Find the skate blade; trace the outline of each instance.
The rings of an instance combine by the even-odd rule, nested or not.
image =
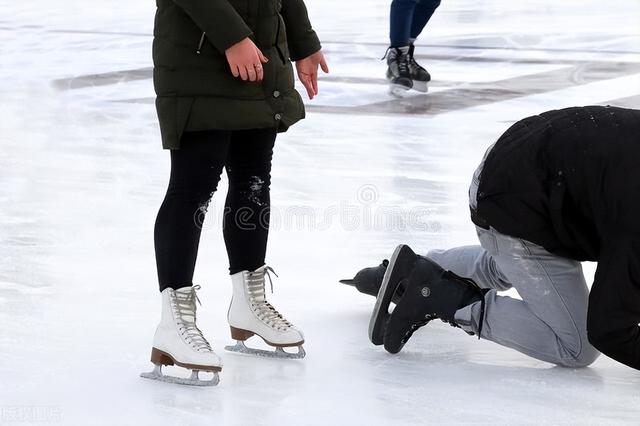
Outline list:
[[[172,376],[164,375],[161,369],[161,365],[156,365],[153,371],[146,373],[141,373],[140,377],[167,383],[202,387],[218,385],[220,380],[218,372],[213,372],[213,378],[209,380],[201,380],[199,377],[199,370],[193,370],[190,378],[183,378]]]
[[[411,88],[404,86],[391,84],[389,88],[389,94],[395,97],[400,98],[404,98],[409,96],[410,95],[409,90],[410,92]]]
[[[237,341],[235,345],[231,346],[231,345],[225,347],[225,350],[232,352],[263,357],[265,358],[278,359],[301,359],[306,356],[306,352],[302,346],[298,346],[298,353],[293,353],[285,352],[282,347],[278,347],[273,351],[250,348],[245,345],[243,341]]]
[[[384,275],[382,283],[378,293],[375,305],[370,319],[368,332],[370,340],[373,344],[378,346],[383,344],[386,325],[390,316],[389,307],[397,287],[397,281],[395,288],[389,288],[395,265],[398,258],[405,249],[411,250],[407,245],[399,245],[395,250],[390,260]]]
[[[427,93],[429,88],[428,87],[428,82],[415,81],[414,79],[413,85],[413,89],[419,92],[423,93]]]
[[[342,279],[344,280],[339,280],[340,283],[351,286],[355,286],[355,280],[353,279]]]

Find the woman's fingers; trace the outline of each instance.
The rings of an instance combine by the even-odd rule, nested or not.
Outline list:
[[[250,38],[247,38],[235,44],[226,50],[225,54],[231,70],[232,75],[237,78],[241,78],[244,81],[252,81],[250,82],[262,81],[264,77],[263,63],[267,63],[269,60],[256,46]]]
[[[256,50],[256,54],[252,59],[246,58],[241,65],[236,66],[236,70],[232,70],[234,77],[240,77],[244,81],[259,82],[263,80],[264,76],[264,69],[261,63],[265,63],[269,60],[258,50]]]
[[[318,76],[317,71],[311,74],[311,78],[312,86],[314,91],[314,95],[317,95],[318,93]]]
[[[264,76],[264,71],[262,66],[259,62],[259,64],[255,65],[255,67],[257,74],[257,81],[260,82],[263,80]]]
[[[244,81],[246,81],[250,78],[249,77],[246,66],[240,66],[239,68],[240,74],[240,78]]]
[[[232,75],[237,78],[238,77],[240,76],[239,70],[237,65],[235,64],[230,64],[230,67]]]
[[[313,84],[311,78],[312,77],[308,74],[302,73],[299,74],[299,79],[305,88],[307,92],[309,99],[313,99],[315,95]]]
[[[259,49],[257,49],[257,52],[259,56],[261,62],[263,63],[267,63],[269,61]]]
[[[255,68],[257,72],[257,81],[262,81],[264,76],[264,70],[262,65],[263,63],[267,63],[269,61],[267,57],[260,51],[261,50],[256,48],[256,49],[258,56],[259,61],[256,63]]]
[[[324,73],[329,73],[329,69],[325,59],[323,55],[320,62],[321,69],[322,69]]]
[[[257,80],[257,70],[255,69],[255,65],[252,64],[252,65],[247,66],[247,72],[249,79],[249,81],[254,82]]]

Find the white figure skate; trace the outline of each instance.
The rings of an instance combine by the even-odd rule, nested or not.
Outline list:
[[[301,331],[296,328],[288,321],[266,300],[265,283],[265,276],[268,276],[273,291],[270,272],[276,273],[269,267],[265,265],[253,271],[242,271],[231,276],[233,288],[233,295],[228,314],[228,318],[232,338],[237,341],[236,345],[224,347],[229,351],[272,358],[301,359],[306,355],[303,347],[304,337]],[[275,351],[256,349],[245,346],[244,341],[254,335],[258,335],[269,345],[275,347]],[[284,347],[298,347],[298,353],[284,352]]]
[[[151,361],[155,366],[153,371],[148,373],[142,373],[140,377],[173,383],[196,386],[216,386],[219,382],[219,373],[222,368],[222,361],[215,353],[196,325],[196,302],[200,302],[196,293],[200,286],[190,286],[174,290],[170,288],[166,289],[162,292],[162,313],[160,323],[156,329],[151,356]],[[162,371],[162,365],[175,365],[192,370],[191,378],[183,378],[164,375]],[[213,372],[213,378],[208,380],[199,379],[199,371]]]

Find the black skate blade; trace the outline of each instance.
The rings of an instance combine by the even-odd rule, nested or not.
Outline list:
[[[368,333],[370,340],[373,344],[378,346],[384,344],[384,337],[386,329],[386,325],[390,316],[389,310],[389,306],[400,282],[405,275],[406,270],[408,266],[407,261],[410,260],[411,267],[415,262],[416,256],[409,246],[405,245],[399,245],[395,250],[391,258],[383,279],[370,320]],[[397,264],[400,259],[401,264]]]
[[[340,283],[351,286],[356,286],[355,280],[353,279],[343,279],[338,281],[340,282]]]

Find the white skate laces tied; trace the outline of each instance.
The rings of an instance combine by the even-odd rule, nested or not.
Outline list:
[[[183,291],[175,290],[173,293],[172,303],[179,332],[184,338],[196,351],[205,352],[211,352],[212,348],[196,325],[196,301],[201,304],[196,292],[202,288],[198,285],[190,287],[190,291]]]
[[[249,296],[252,308],[260,320],[268,326],[278,330],[284,331],[293,326],[290,322],[283,317],[266,299],[265,283],[265,275],[269,280],[272,294],[273,292],[273,283],[270,273],[278,276],[271,267],[267,266],[256,271],[247,273],[247,283]]]

